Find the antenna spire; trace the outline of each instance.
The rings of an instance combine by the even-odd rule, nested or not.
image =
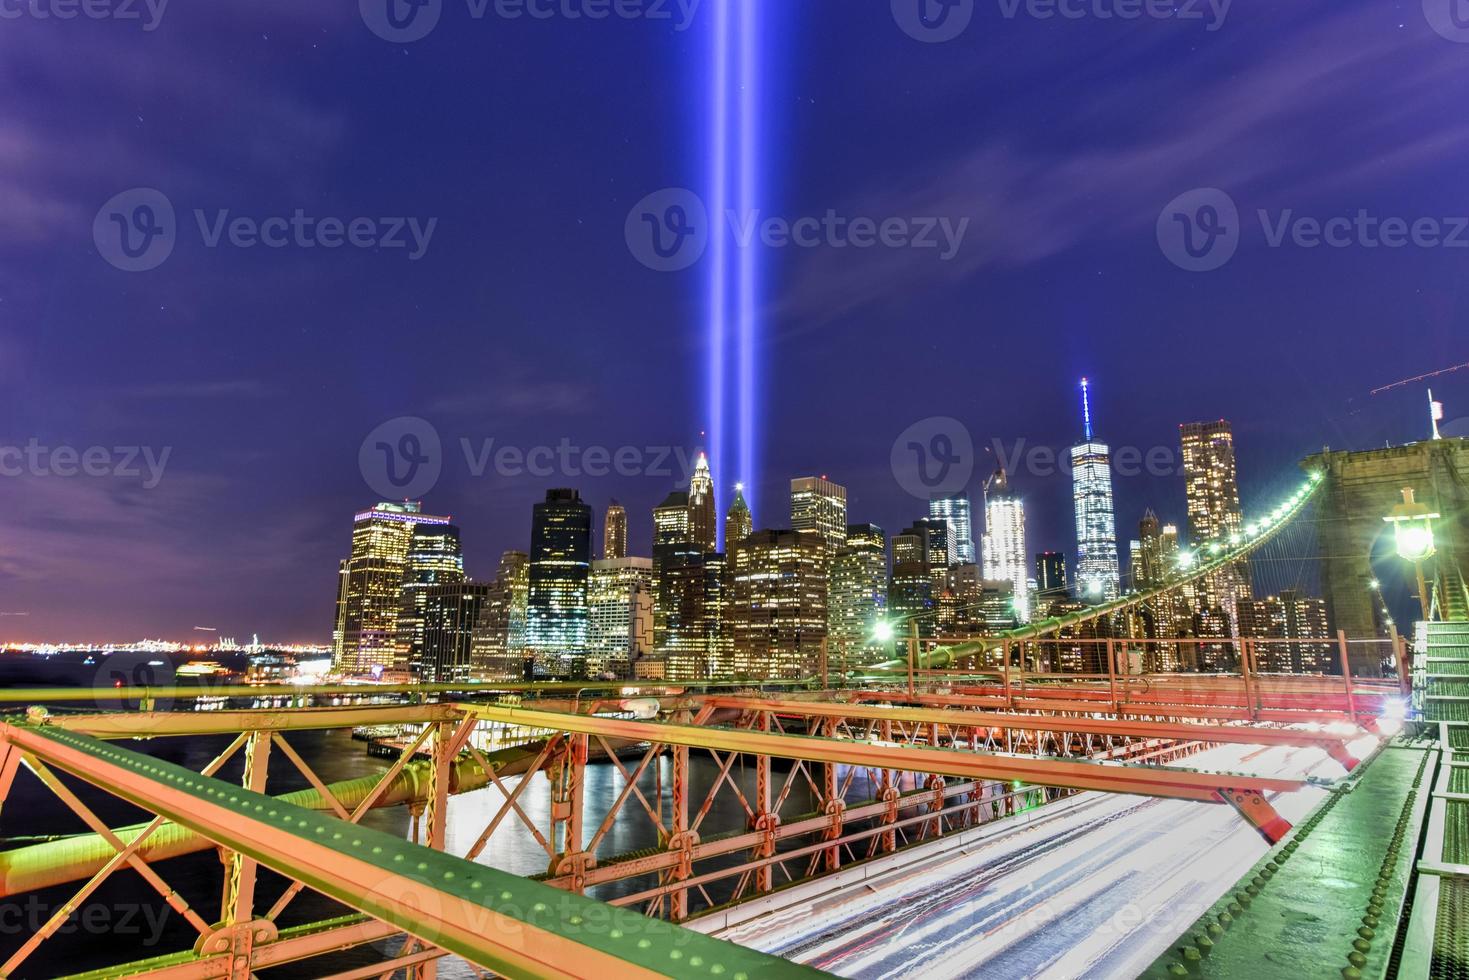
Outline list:
[[[1085,440],[1088,444],[1093,441],[1093,426],[1089,396],[1090,384],[1089,379],[1084,377],[1081,382],[1084,422]]]

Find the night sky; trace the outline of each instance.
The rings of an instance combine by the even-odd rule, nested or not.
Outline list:
[[[23,473],[0,477],[0,640],[186,639],[201,624],[241,638],[326,642],[353,512],[379,499],[358,466],[364,437],[397,416],[424,417],[443,439],[442,475],[424,502],[462,524],[470,573],[489,579],[502,550],[528,546],[530,509],[550,486],[576,486],[599,511],[615,496],[629,507],[634,553],[650,552],[650,510],[680,478],[474,475],[460,446],[696,447],[705,424],[704,267],[663,274],[640,265],[623,239],[630,208],[662,187],[702,188],[707,172],[709,10],[680,32],[675,20],[471,17],[465,0],[446,0],[438,28],[415,43],[389,43],[368,30],[355,0],[172,0],[153,31],[137,20],[42,19],[6,0],[0,37],[0,447],[143,447],[168,457],[162,475]],[[932,416],[961,419],[980,453],[969,488],[978,500],[995,442],[1065,447],[1080,438],[1078,378],[1093,378],[1099,437],[1119,446],[1176,448],[1178,422],[1225,417],[1235,423],[1246,512],[1274,506],[1308,452],[1421,439],[1429,423],[1422,384],[1372,398],[1372,388],[1465,361],[1468,247],[1271,247],[1255,213],[1439,220],[1469,215],[1469,46],[1436,34],[1419,0],[1237,0],[1216,31],[1204,20],[1005,17],[1009,0],[978,0],[969,29],[946,43],[922,43],[900,30],[887,0],[766,0],[764,203],[769,215],[938,216],[971,222],[957,255],[898,248],[765,249],[756,526],[787,525],[786,481],[820,473],[849,486],[850,518],[898,531],[926,508],[895,480],[889,454],[901,431]],[[438,219],[424,254],[403,248],[209,247],[194,218],[291,216],[298,207],[314,217]],[[1185,272],[1160,251],[1156,227],[1165,204],[1201,186],[1227,190],[1243,216],[1238,254],[1217,272]],[[105,201],[138,186],[162,191],[179,217],[173,254],[151,271],[123,272],[100,254],[92,228]],[[1075,550],[1068,477],[1019,472],[1013,481],[1029,500],[1032,549]],[[1118,531],[1124,551],[1144,507],[1183,521],[1181,478],[1118,478]],[[1469,416],[1469,370],[1433,382],[1451,420]]]

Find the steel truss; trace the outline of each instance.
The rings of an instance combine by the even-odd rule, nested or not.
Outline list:
[[[754,978],[797,968],[724,944],[703,948],[676,924],[702,912],[1088,789],[1232,805],[1273,841],[1289,829],[1269,805],[1266,795],[1298,789],[1301,782],[1152,766],[1224,742],[1321,746],[1350,766],[1342,738],[1271,727],[1099,718],[1107,706],[1051,700],[1053,714],[979,711],[985,700],[972,694],[920,694],[905,708],[870,702],[910,698],[899,692],[829,692],[816,701],[741,695],[663,695],[665,723],[630,721],[620,700],[546,702],[524,708],[461,703],[68,716],[0,726],[0,805],[21,766],[37,776],[92,829],[94,847],[66,865],[42,844],[0,853],[0,882],[20,885],[0,894],[82,880],[79,894],[0,968],[9,977],[109,875],[131,867],[200,934],[195,949],[104,974],[230,978],[408,934],[383,964],[335,976],[382,976],[396,968],[429,978],[448,952],[506,976],[700,975],[695,966],[719,963]],[[287,732],[367,724],[411,724],[417,733],[380,777],[326,785],[284,737]],[[189,909],[152,866],[170,856],[218,847],[226,870],[218,913]],[[100,740],[192,734],[235,734],[227,749],[198,775]],[[479,864],[497,830],[508,824],[523,825],[546,855],[547,871],[537,882],[501,874]],[[499,802],[463,859],[445,855],[448,795],[482,789]],[[55,775],[70,774],[147,809],[155,818],[140,827],[108,829]],[[326,922],[284,927],[280,914],[307,887],[338,900],[358,913]],[[409,805],[419,846],[359,827],[365,812],[382,805]],[[471,741],[478,725],[513,724],[549,734],[519,749],[487,754]],[[586,773],[595,757],[615,768],[621,789],[605,812],[589,812]],[[642,822],[658,846],[636,854],[614,853],[612,829]],[[278,798],[264,795],[270,765],[288,765],[310,788]],[[292,879],[289,888],[266,908],[255,888],[260,865]],[[526,794],[550,792],[550,825],[540,826],[527,814]],[[695,789],[691,753],[706,753],[717,770],[712,785]],[[242,786],[212,777],[242,751],[247,761]],[[741,827],[716,826],[715,805],[743,814]]]

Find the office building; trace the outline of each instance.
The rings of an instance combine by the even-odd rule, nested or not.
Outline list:
[[[418,525],[447,526],[450,518],[425,515],[419,503],[381,503],[354,516],[350,557],[340,563],[334,639],[334,671],[350,675],[397,668],[403,661],[398,628],[403,604],[403,587],[414,530]]]
[[[424,617],[428,589],[438,585],[451,585],[464,582],[465,578],[460,529],[452,524],[414,524],[406,561],[398,627],[399,667],[425,677],[424,646]]]
[[[538,663],[556,672],[564,669],[563,661],[584,655],[587,641],[587,586],[590,569],[592,510],[573,489],[556,489],[548,492],[545,501],[534,507],[530,552],[526,637],[527,646]]]
[[[886,536],[877,524],[849,525],[845,544],[837,552],[832,562],[829,597],[830,631],[828,645],[831,656],[840,658],[843,664],[860,665],[885,659],[891,654],[892,644],[878,642],[874,636],[878,621],[885,617],[888,579]]]
[[[1037,595],[1041,600],[1048,601],[1068,597],[1069,591],[1066,556],[1062,553],[1056,552],[1042,552],[1037,555],[1035,561],[1035,577],[1037,584]]]
[[[847,490],[822,476],[794,479],[791,484],[791,520],[793,530],[815,531],[822,540],[827,554],[831,555],[845,543],[847,523]]]
[[[604,517],[602,559],[614,561],[627,557],[627,512],[621,504],[614,499],[610,504]]]
[[[632,663],[653,651],[653,564],[650,558],[628,557],[593,562],[589,578],[588,595],[588,620],[587,673],[594,677],[609,674],[617,678],[631,677]]]
[[[744,495],[744,484],[736,484],[734,499],[726,516],[725,527],[725,546],[727,551],[754,531],[753,516]]]
[[[1110,447],[1105,443],[1095,439],[1091,412],[1089,379],[1082,379],[1084,430],[1084,441],[1070,450],[1073,472],[1073,494],[1078,546],[1077,581],[1080,600],[1092,604],[1114,600],[1120,595],[1121,583],[1113,494],[1113,482]]]
[[[1024,503],[1012,490],[1006,472],[1002,466],[986,484],[985,496],[986,530],[983,541],[983,575],[986,580],[1011,582],[1014,595],[1014,614],[1022,623],[1030,620],[1028,581],[1029,575],[1029,554],[1026,537],[1026,519]]]
[[[533,678],[533,664],[526,652],[526,627],[529,587],[529,556],[525,552],[509,551],[502,556],[495,581],[490,588],[480,620],[476,627],[472,657],[476,674],[489,680],[529,680]]]
[[[949,564],[963,565],[976,563],[970,498],[966,492],[934,497],[930,502],[930,517],[944,520],[948,526]]]
[[[454,683],[471,681],[479,676],[474,656],[476,631],[480,624],[492,591],[491,585],[461,581],[456,583],[436,584],[424,589],[422,658],[416,675],[425,683]]]
[[[1240,541],[1244,526],[1239,494],[1234,441],[1230,422],[1219,421],[1183,424],[1180,433],[1190,533],[1196,548],[1217,544],[1227,547]],[[1208,576],[1204,581],[1202,600],[1209,608],[1222,611],[1232,622],[1232,634],[1239,635],[1237,612],[1240,602],[1253,598],[1249,562],[1242,561]]]
[[[1325,600],[1303,595],[1297,591],[1287,590],[1276,596],[1240,600],[1238,612],[1241,636],[1255,640],[1256,669],[1265,673],[1340,673],[1339,644],[1330,642],[1331,632]]]
[[[735,546],[730,558],[731,595],[728,610],[733,640],[732,672],[735,676],[762,679],[791,679],[810,676],[818,671],[823,642],[827,635],[827,544],[822,535],[814,530],[759,530]]]
[[[690,484],[689,494],[690,530],[691,539],[704,553],[717,551],[718,521],[714,485],[709,463],[706,455],[700,452]]]

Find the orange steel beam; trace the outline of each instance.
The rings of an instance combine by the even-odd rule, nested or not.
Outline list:
[[[107,739],[123,739],[191,735],[232,734],[253,731],[269,732],[349,728],[371,725],[428,723],[457,720],[463,716],[450,704],[422,705],[372,705],[318,708],[275,708],[174,712],[115,712],[95,714],[53,716],[46,721],[51,726]]]
[[[816,971],[706,937],[404,841],[396,837],[318,814],[151,757],[72,732],[0,723],[0,740],[110,793],[167,818],[341,902],[485,968],[511,977],[711,977],[735,969],[751,978],[820,976]]]
[[[466,704],[461,709],[485,719],[549,729],[788,759],[927,773],[969,779],[1019,781],[1035,785],[1217,803],[1224,802],[1220,794],[1227,789],[1286,793],[1302,788],[1304,781],[1072,759],[1050,758],[925,747],[880,744],[829,738],[574,715],[523,708]]]
[[[773,700],[719,696],[702,699],[704,703],[723,708],[827,718],[855,718],[949,725],[956,727],[978,727],[1045,732],[1056,731],[1113,736],[1189,740],[1226,744],[1278,745],[1321,748],[1351,771],[1359,762],[1346,748],[1347,737],[1287,729],[1246,726],[1220,726],[1041,715],[1029,715],[932,708],[884,707],[864,704]],[[942,703],[942,696],[918,696],[912,700]],[[861,695],[867,699],[880,695]]]

